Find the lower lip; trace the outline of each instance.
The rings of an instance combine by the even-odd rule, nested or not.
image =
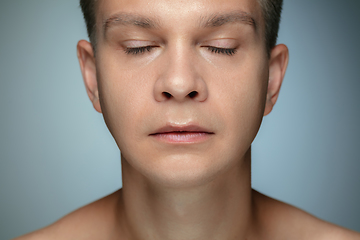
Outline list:
[[[211,133],[199,132],[171,132],[167,133],[162,133],[149,135],[159,140],[164,142],[173,143],[195,143],[202,142],[206,140],[212,135]]]

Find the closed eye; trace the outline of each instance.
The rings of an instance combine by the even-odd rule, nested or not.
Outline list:
[[[208,50],[212,52],[212,53],[225,54],[231,56],[235,54],[236,53],[236,49],[234,48],[220,48],[211,46],[207,46]]]
[[[127,54],[131,54],[135,55],[138,54],[142,54],[146,52],[149,52],[155,47],[157,46],[143,46],[143,47],[127,48],[124,49],[125,53]]]
[[[142,54],[146,52],[150,52],[152,49],[156,47],[157,46],[142,46],[144,47],[126,48],[124,50],[126,54],[134,54],[132,55]],[[213,53],[221,54],[225,54],[231,56],[235,54],[236,53],[236,49],[234,48],[220,48],[211,46],[207,46],[207,49]]]

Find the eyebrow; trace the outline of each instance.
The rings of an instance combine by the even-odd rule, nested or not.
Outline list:
[[[103,24],[104,33],[106,33],[107,29],[112,26],[115,25],[130,25],[137,26],[143,28],[149,28],[149,29],[153,28],[157,28],[160,26],[159,25],[155,19],[152,19],[138,15],[134,14],[118,13],[114,15],[113,15],[105,20]]]
[[[140,15],[134,14],[118,13],[111,16],[103,21],[103,25],[104,35],[111,26],[124,25],[130,25],[139,27],[147,29],[152,29],[161,27],[157,19],[145,17]],[[254,18],[248,13],[243,11],[233,11],[235,12],[214,14],[209,17],[200,17],[200,27],[205,28],[214,27],[218,27],[228,23],[243,23],[252,26],[256,29],[256,22]]]
[[[255,30],[257,25],[255,19],[249,13],[242,11],[236,11],[232,12],[223,14],[216,14],[211,16],[207,18],[202,18],[202,21],[201,26],[205,28],[210,27],[218,27],[228,23],[243,23],[252,26]]]

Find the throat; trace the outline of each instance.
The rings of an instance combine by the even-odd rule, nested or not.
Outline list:
[[[250,172],[241,168],[235,168],[217,177],[215,180],[203,185],[190,188],[172,188],[160,186],[143,182],[138,185],[139,181],[124,182],[121,211],[123,211],[124,221],[131,231],[131,235],[136,239],[147,239],[152,236],[150,239],[179,240],[188,239],[245,239],[249,234],[253,224],[252,213],[253,211]]]

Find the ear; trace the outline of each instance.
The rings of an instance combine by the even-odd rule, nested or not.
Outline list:
[[[287,68],[289,57],[289,52],[287,46],[283,44],[279,44],[272,49],[269,64],[269,79],[266,99],[266,103],[264,112],[264,116],[270,113],[277,100],[283,79]]]
[[[79,61],[82,74],[87,93],[96,111],[102,113],[99,98],[99,94],[96,73],[96,63],[94,54],[92,46],[88,41],[84,40],[80,40],[77,45],[77,56]]]

